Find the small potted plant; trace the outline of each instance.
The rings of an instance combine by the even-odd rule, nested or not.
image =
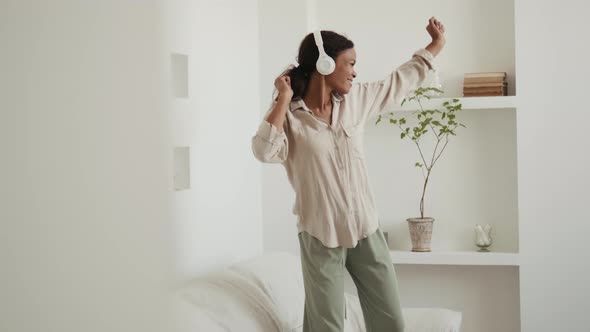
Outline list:
[[[416,90],[402,101],[402,106],[407,102],[417,102],[419,110],[409,113],[407,111],[384,113],[377,118],[376,125],[384,119],[388,119],[389,123],[398,127],[401,132],[400,139],[410,139],[416,146],[421,160],[415,163],[415,167],[421,168],[424,178],[419,206],[420,216],[407,219],[412,243],[412,251],[419,252],[431,252],[430,245],[434,218],[425,216],[425,197],[432,170],[448,145],[450,136],[456,136],[456,128],[466,126],[456,121],[456,112],[463,108],[458,99],[443,102],[439,108],[433,109],[424,109],[422,103],[423,99],[430,99],[434,96],[440,96],[444,91],[433,87],[424,87]],[[435,144],[432,152],[426,154],[421,143],[425,137],[431,137]],[[410,114],[407,118],[402,115]]]

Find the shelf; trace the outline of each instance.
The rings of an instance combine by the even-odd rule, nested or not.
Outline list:
[[[418,252],[391,250],[390,255],[394,264],[434,265],[469,265],[492,266],[520,266],[518,253],[492,252],[462,251],[434,252]]]
[[[443,102],[454,98],[459,99],[463,110],[493,109],[509,109],[516,108],[517,101],[516,100],[516,96],[499,96],[495,97],[448,97],[434,98],[430,100],[426,100],[422,102],[423,110],[436,108],[441,109]],[[417,103],[412,101],[412,102],[405,104],[403,107],[399,106],[394,107],[393,111],[414,111],[418,109]]]

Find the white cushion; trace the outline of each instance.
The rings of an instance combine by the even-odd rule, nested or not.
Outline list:
[[[208,331],[206,332],[225,332],[230,331],[230,327],[222,321],[218,319],[204,308],[196,307],[192,304],[181,298],[176,298],[173,303],[174,321],[175,324],[174,331],[181,332]]]
[[[250,297],[255,298],[263,296],[272,305],[267,309],[272,311],[283,331],[291,331],[301,327],[303,323],[304,301],[305,297],[301,265],[299,256],[284,252],[272,252],[240,263],[230,267],[230,269],[238,273],[253,286],[248,288]]]
[[[200,278],[190,283],[182,289],[180,296],[200,310],[208,314],[215,322],[223,322],[225,331],[279,331],[279,325],[277,320],[268,309],[269,305],[260,302],[260,297],[253,299],[248,294],[253,292],[248,290],[249,286],[248,282],[235,272],[226,269]]]

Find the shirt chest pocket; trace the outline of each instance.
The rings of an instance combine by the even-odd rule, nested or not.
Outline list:
[[[363,138],[363,132],[364,128],[363,128],[362,124],[356,124],[358,125],[348,126],[343,125],[344,135],[346,147],[349,152],[351,157],[360,159],[364,159]]]

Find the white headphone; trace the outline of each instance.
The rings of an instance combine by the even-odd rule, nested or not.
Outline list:
[[[320,30],[316,30],[314,33],[314,39],[319,51],[319,55],[318,59],[316,63],[316,68],[318,72],[322,75],[328,75],[332,73],[335,69],[336,65],[334,60],[329,56],[328,56],[323,47],[323,41]]]

